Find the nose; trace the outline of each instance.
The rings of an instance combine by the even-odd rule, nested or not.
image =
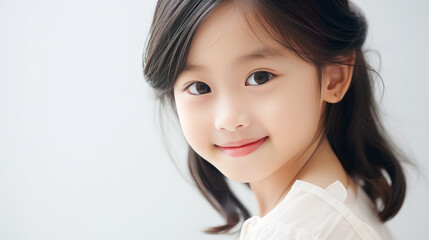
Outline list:
[[[234,132],[247,127],[250,125],[249,113],[246,108],[242,101],[238,98],[230,98],[228,99],[224,99],[221,101],[219,101],[219,105],[217,106],[217,110],[215,120],[215,128],[218,130],[225,130],[230,132]]]

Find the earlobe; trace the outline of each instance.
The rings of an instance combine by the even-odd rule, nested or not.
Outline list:
[[[352,78],[354,68],[355,56],[355,52],[347,58],[343,58],[345,64],[332,64],[325,67],[323,75],[324,85],[325,89],[324,100],[330,103],[335,103],[340,102],[346,93],[350,85]]]

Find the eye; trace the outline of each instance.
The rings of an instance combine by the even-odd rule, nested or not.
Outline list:
[[[202,82],[195,82],[188,85],[185,90],[189,93],[193,95],[199,95],[211,92],[211,91],[210,87],[206,84]]]
[[[260,85],[268,81],[273,77],[274,77],[274,74],[264,71],[259,71],[250,75],[246,81],[246,85],[255,86]]]

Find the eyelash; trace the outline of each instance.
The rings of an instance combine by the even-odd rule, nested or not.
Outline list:
[[[248,86],[257,86],[262,85],[271,80],[275,77],[278,76],[270,72],[266,71],[254,71],[256,72],[252,72],[246,79],[246,83],[250,76],[251,76],[257,73],[268,73],[270,75],[269,79],[265,82],[261,84],[255,85],[245,85]],[[207,93],[197,94],[193,94],[188,91],[190,87],[194,84],[201,83],[205,84],[206,83],[195,81],[197,82],[192,82],[186,86],[183,90],[183,91],[187,91],[189,94],[194,95],[202,95]],[[207,83],[206,85],[208,86]],[[211,93],[211,90],[210,91]]]

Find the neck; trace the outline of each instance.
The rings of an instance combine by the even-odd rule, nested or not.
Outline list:
[[[254,193],[258,203],[261,217],[265,216],[270,211],[286,196],[294,182],[298,179],[317,185],[323,188],[325,188],[338,179],[347,189],[348,185],[348,177],[339,160],[333,151],[327,139],[323,138],[319,146],[316,144],[320,141],[315,141],[306,151],[291,159],[269,176],[261,180],[249,183],[250,187]]]

